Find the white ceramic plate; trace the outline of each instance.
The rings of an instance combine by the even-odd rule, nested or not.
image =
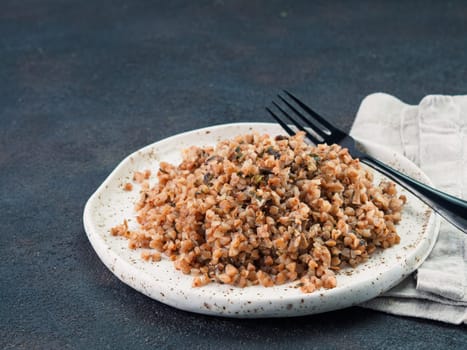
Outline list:
[[[84,226],[91,244],[102,261],[120,280],[149,297],[177,308],[198,313],[237,317],[273,317],[294,316],[317,313],[343,308],[374,298],[394,286],[419,266],[429,254],[436,240],[439,222],[431,210],[411,194],[398,187],[408,198],[398,230],[401,240],[400,244],[375,254],[367,262],[354,269],[346,269],[337,275],[337,287],[329,290],[322,289],[310,294],[303,294],[293,283],[267,288],[260,286],[241,288],[213,283],[197,288],[192,287],[192,278],[175,269],[172,262],[166,258],[156,263],[143,261],[140,257],[142,250],[129,250],[126,238],[110,236],[109,229],[127,219],[131,228],[136,228],[134,204],[139,198],[139,190],[137,186],[129,192],[123,190],[121,185],[131,180],[134,171],[152,170],[153,175],[150,180],[154,183],[159,161],[165,161],[178,164],[181,160],[181,150],[191,145],[203,146],[216,144],[220,140],[255,131],[272,135],[286,134],[277,124],[263,123],[240,123],[215,126],[184,133],[166,139],[145,147],[124,159],[90,198],[84,209]],[[414,177],[427,181],[427,177],[412,163],[404,157],[375,145],[364,144],[369,153]],[[375,174],[375,180],[381,176]]]

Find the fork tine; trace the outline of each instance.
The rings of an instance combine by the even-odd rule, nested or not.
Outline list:
[[[301,112],[286,100],[280,95],[277,95],[280,100],[285,104],[303,120],[310,128],[324,139],[328,134],[322,130],[322,128],[315,123],[304,116],[302,112]]]
[[[292,94],[286,90],[282,91],[286,94],[296,102],[302,108],[318,121],[331,132],[336,131],[336,128],[308,106]]]
[[[275,102],[273,100],[273,105],[286,117],[294,124],[297,128],[306,133],[307,137],[313,142],[316,144],[321,143],[324,141],[323,137],[320,141],[316,136],[312,134],[307,130],[293,117]],[[317,136],[321,137],[320,135]]]
[[[294,131],[284,122],[270,109],[267,106],[266,108],[267,112],[276,120],[287,133],[291,136],[295,134],[295,131]]]

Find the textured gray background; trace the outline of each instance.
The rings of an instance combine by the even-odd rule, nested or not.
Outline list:
[[[292,90],[345,129],[349,129],[362,97],[379,90],[393,94],[410,103],[417,103],[426,93],[467,94],[467,2],[455,2],[293,1],[211,1],[193,2],[169,1],[105,1],[13,0],[0,2],[0,223],[0,348],[112,348],[238,348],[347,348],[364,349],[423,348],[466,349],[466,327],[401,317],[355,308],[308,317],[262,320],[234,320],[190,314],[153,301],[118,281],[100,262],[88,242],[82,226],[82,212],[86,200],[122,158],[142,146],[182,131],[219,123],[243,121],[270,121],[263,108],[282,87]]]

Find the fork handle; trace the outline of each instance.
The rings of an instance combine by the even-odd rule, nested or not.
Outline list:
[[[377,170],[400,185],[419,198],[425,203],[432,208],[441,216],[465,233],[467,233],[467,201],[455,197],[431,187],[416,180],[390,167],[371,156],[365,155],[364,157],[360,157],[360,161]]]

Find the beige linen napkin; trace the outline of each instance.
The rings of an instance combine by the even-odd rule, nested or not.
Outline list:
[[[399,152],[419,166],[429,177],[437,188],[465,199],[467,195],[467,96],[448,96],[432,95],[424,97],[418,106],[410,106],[387,94],[377,93],[368,96],[363,100],[350,134],[362,140],[375,142]],[[428,258],[417,271],[406,279],[399,285],[381,296],[365,303],[360,306],[398,315],[426,318],[456,324],[467,323],[467,235],[442,219],[438,240]]]

